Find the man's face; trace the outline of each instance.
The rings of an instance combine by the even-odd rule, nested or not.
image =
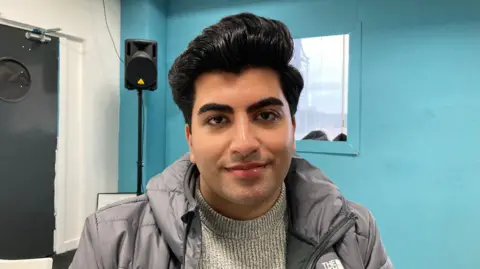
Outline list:
[[[295,142],[294,138],[295,124],[291,117],[288,104],[282,91],[278,75],[271,69],[251,68],[239,74],[225,73],[208,73],[201,76],[195,82],[195,100],[193,108],[191,127],[186,126],[186,136],[189,143],[191,162],[196,163],[200,173],[200,181],[202,193],[211,199],[228,204],[253,206],[269,201],[276,200],[290,165],[292,155],[295,151]]]

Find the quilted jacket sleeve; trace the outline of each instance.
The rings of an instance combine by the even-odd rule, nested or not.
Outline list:
[[[369,218],[369,232],[368,241],[369,241],[366,255],[367,259],[366,269],[395,269],[390,259],[382,242],[379,231],[376,222],[374,218],[370,212],[368,212]]]
[[[378,226],[374,217],[370,210],[362,205],[349,201],[350,207],[357,216],[357,221],[355,230],[359,253],[363,262],[363,268],[368,269],[394,269],[393,263],[392,263],[382,242]]]
[[[84,227],[81,236],[80,240],[79,245],[69,269],[102,269],[100,261],[98,255],[98,236],[96,220],[94,214],[86,219]]]

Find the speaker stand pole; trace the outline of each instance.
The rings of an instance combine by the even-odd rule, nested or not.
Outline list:
[[[143,90],[139,89],[137,89],[138,95],[138,149],[137,172],[137,195],[141,195],[142,193],[143,177],[143,116],[144,118],[143,111]]]

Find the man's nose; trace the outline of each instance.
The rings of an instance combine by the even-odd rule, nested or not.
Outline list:
[[[260,145],[256,137],[254,127],[253,129],[247,117],[242,117],[241,119],[237,120],[235,124],[234,129],[235,134],[233,136],[233,140],[231,146],[231,150],[235,153],[240,155],[246,157],[253,153],[257,151]]]

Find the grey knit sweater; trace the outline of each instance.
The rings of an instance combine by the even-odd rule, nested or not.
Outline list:
[[[261,268],[270,269],[285,269],[286,238],[287,224],[285,187],[283,187],[280,197],[271,209],[264,215],[254,220],[240,221],[227,218],[214,211],[205,200],[197,187],[196,196],[199,205],[202,224],[202,251],[201,260],[199,266],[200,269],[255,269]]]

